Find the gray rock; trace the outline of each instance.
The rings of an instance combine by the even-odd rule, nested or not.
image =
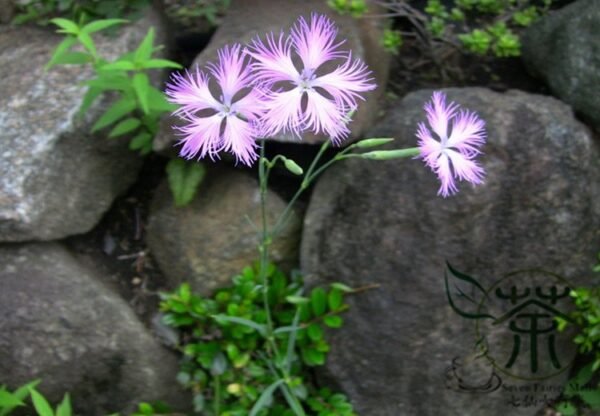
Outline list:
[[[278,33],[283,30],[287,32],[300,16],[309,17],[311,12],[315,12],[329,15],[336,22],[340,32],[339,39],[348,39],[344,47],[353,51],[353,56],[362,59],[373,72],[378,88],[365,95],[366,101],[360,104],[351,124],[351,139],[357,139],[378,115],[378,105],[385,89],[389,70],[389,57],[381,45],[383,28],[381,19],[355,19],[348,15],[341,16],[328,7],[323,0],[294,0],[290,1],[270,0],[233,0],[228,12],[219,28],[212,38],[210,43],[195,60],[193,66],[197,65],[201,67],[216,59],[218,49],[233,42],[245,44],[256,37],[271,32]],[[171,127],[179,122],[175,117],[165,117],[161,129],[154,142],[154,150],[158,152],[171,152],[177,137]],[[329,138],[326,136],[303,135],[303,143],[321,143]],[[290,141],[297,142],[297,138],[282,135],[272,139],[280,141]]]
[[[0,241],[50,240],[88,231],[96,224],[116,196],[128,188],[134,182],[142,160],[127,148],[127,140],[107,140],[105,131],[95,135],[90,134],[92,124],[114,100],[106,98],[92,106],[84,118],[77,115],[86,87],[79,84],[92,76],[92,70],[79,66],[59,66],[45,72],[44,68],[61,37],[42,29],[27,27],[0,27],[0,89],[3,93],[0,97],[0,199]],[[157,17],[153,14],[122,30],[117,38],[98,37],[99,54],[114,58],[137,46],[151,26],[157,27],[157,43],[162,43],[164,32]]]
[[[513,91],[501,94],[478,88],[447,90],[449,98],[480,114],[487,124],[488,140],[481,160],[487,172],[486,184],[475,188],[462,186],[459,195],[445,199],[435,195],[439,186],[435,175],[418,160],[395,160],[380,162],[353,159],[328,171],[315,187],[305,218],[301,248],[301,267],[313,284],[341,281],[355,287],[378,283],[382,287],[350,297],[350,311],[345,315],[346,325],[332,337],[332,349],[324,374],[349,395],[359,414],[378,416],[417,415],[533,415],[544,406],[543,393],[532,395],[541,401],[525,405],[525,393],[513,393],[515,387],[534,388],[534,381],[519,381],[493,367],[475,346],[475,321],[458,316],[449,305],[444,287],[445,261],[478,280],[485,290],[509,272],[523,271],[500,285],[503,290],[512,283],[521,291],[534,284],[558,285],[551,275],[524,271],[538,267],[566,278],[574,284],[594,285],[589,276],[600,241],[600,150],[589,130],[575,119],[568,106],[552,98]],[[370,132],[369,137],[396,137],[393,148],[414,147],[417,123],[425,118],[422,106],[430,97],[431,91],[419,91],[409,95],[392,107],[384,120]],[[505,355],[513,347],[513,335],[504,324],[490,329],[488,320],[480,320],[479,332],[485,331],[491,356],[503,370],[534,374],[526,355],[520,355],[513,369],[503,368]],[[563,370],[575,352],[568,335],[557,335],[556,348]],[[553,375],[545,338],[540,338],[538,374]],[[497,318],[507,304],[492,293],[491,300],[469,312],[488,311]],[[560,388],[567,376],[567,371],[542,382]],[[449,274],[453,294],[456,281],[471,296],[479,294]],[[486,394],[463,391],[472,387],[482,388],[491,379],[487,389],[499,388]],[[468,302],[456,300],[458,307],[467,312]],[[524,340],[522,354],[530,352]],[[501,388],[494,373],[505,382]],[[520,407],[508,403],[518,399]]]
[[[43,381],[39,388],[53,403],[57,403],[65,392],[70,392],[77,414],[102,415],[125,410],[130,412],[140,400],[162,400],[176,407],[185,407],[186,397],[175,382],[178,366],[176,357],[162,348],[137,318],[124,300],[103,285],[95,271],[82,266],[67,250],[54,242],[0,246],[0,382],[16,387],[38,377]]]
[[[189,282],[196,291],[206,294],[217,288],[230,284],[230,278],[258,259],[258,231],[250,221],[257,226],[261,225],[260,196],[257,181],[247,175],[231,170],[212,169],[208,171],[206,178],[199,188],[197,197],[186,207],[175,207],[169,190],[165,182],[159,187],[153,200],[150,211],[147,240],[151,252],[167,279],[171,288],[183,282]],[[270,247],[271,260],[286,270],[296,266],[301,224],[298,215],[293,215],[279,236]],[[285,203],[276,194],[269,192],[267,197],[268,223],[273,224],[285,208]]]
[[[599,92],[600,78],[600,43],[598,39],[598,28],[600,24],[600,0],[579,0],[543,18],[527,30],[523,37],[522,57],[528,68],[536,75],[542,78],[555,94],[591,122],[596,130],[600,130],[600,96]]]

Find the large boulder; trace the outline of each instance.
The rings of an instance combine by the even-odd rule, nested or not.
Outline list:
[[[139,321],[126,302],[100,282],[101,277],[94,270],[82,266],[66,249],[55,243],[33,243],[0,246],[0,383],[15,387],[37,378],[41,379],[40,389],[53,402],[57,404],[65,392],[70,392],[77,414],[103,415],[119,411],[131,411],[140,400],[163,400],[176,408],[185,407],[186,397],[174,381],[178,368],[177,358],[162,347]]]
[[[106,131],[94,135],[90,133],[92,124],[115,99],[107,97],[92,106],[84,118],[77,115],[87,88],[80,83],[93,77],[91,69],[81,66],[59,66],[47,71],[43,70],[62,37],[48,31],[33,27],[12,27],[0,26],[0,105],[0,140],[2,147],[0,154],[0,241],[50,240],[88,231],[96,224],[116,196],[128,188],[136,178],[142,160],[128,149],[126,140],[107,140]],[[162,43],[166,37],[159,18],[150,12],[146,17],[122,29],[118,37],[97,36],[97,48],[100,55],[114,58],[136,47],[151,26],[157,29],[157,43]]]
[[[510,307],[512,289],[518,302],[530,302],[510,310],[514,313],[546,314],[546,320],[535,318],[540,331],[552,325],[551,316],[531,298],[564,312],[570,306],[563,278],[572,284],[593,284],[589,276],[600,242],[600,148],[588,129],[574,118],[568,106],[552,98],[512,91],[502,94],[479,88],[448,89],[449,98],[479,113],[487,124],[488,140],[480,160],[487,171],[486,184],[475,188],[463,185],[458,195],[445,199],[435,195],[439,186],[435,175],[418,160],[394,160],[380,162],[352,159],[331,169],[316,185],[305,217],[301,250],[301,268],[314,285],[338,280],[355,287],[381,285],[351,297],[345,327],[335,334],[324,374],[350,396],[359,414],[378,416],[415,415],[535,415],[546,403],[558,395],[575,351],[569,335],[552,333],[559,367],[555,368],[549,349],[549,335],[539,335],[538,358],[531,358],[530,337],[508,329],[513,316],[500,318]],[[393,105],[385,119],[370,132],[369,137],[396,137],[392,147],[414,147],[417,123],[426,119],[422,106],[431,97],[431,91],[417,91]],[[508,367],[511,350],[518,343],[521,348],[515,363]],[[556,286],[557,303],[551,305],[548,297]],[[450,305],[447,292],[458,310],[467,315],[460,316]],[[528,324],[518,320],[517,327],[526,329]],[[444,274],[450,283],[446,294]],[[520,300],[530,290],[531,299]],[[445,262],[454,267],[453,274]],[[459,288],[465,296],[456,295]]]
[[[221,24],[208,45],[191,65],[203,67],[217,58],[217,50],[226,45],[234,42],[244,44],[259,36],[272,32],[288,31],[300,16],[309,17],[312,12],[326,14],[335,21],[339,29],[338,38],[347,40],[343,47],[353,51],[353,56],[363,60],[373,72],[373,76],[377,85],[377,89],[365,95],[366,101],[361,103],[351,122],[351,140],[360,137],[378,115],[380,99],[384,93],[389,71],[389,57],[381,45],[383,30],[383,21],[379,19],[356,19],[348,15],[341,16],[335,12],[323,0],[294,0],[290,1],[270,0],[233,0],[228,11]],[[169,152],[178,138],[171,126],[180,123],[176,117],[165,117],[161,125],[160,131],[154,142],[154,150],[158,152]],[[308,134],[303,136],[303,143],[321,143],[329,137]],[[289,135],[280,135],[272,139],[287,142],[297,142],[298,139]]]
[[[600,83],[600,43],[598,39],[598,28],[600,24],[600,5],[597,0],[579,0],[557,11],[544,17],[526,31],[523,37],[522,57],[528,68],[547,83],[554,94],[569,104],[592,124],[596,130],[600,131],[600,95],[597,90]]]
[[[260,194],[257,181],[249,176],[234,170],[210,169],[195,198],[187,207],[176,207],[166,183],[162,184],[156,191],[150,210],[147,241],[152,254],[166,277],[168,286],[173,287],[183,282],[189,282],[196,291],[206,294],[217,288],[230,284],[231,277],[237,274],[246,266],[250,265],[258,259],[257,245],[261,221]],[[297,261],[301,222],[298,215],[294,214],[281,233],[269,248],[271,260],[286,270],[296,266]],[[267,197],[267,221],[272,226],[285,208],[285,202],[276,194],[269,191]]]

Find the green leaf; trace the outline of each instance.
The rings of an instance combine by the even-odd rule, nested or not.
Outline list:
[[[148,92],[148,100],[149,106],[151,111],[161,112],[171,112],[176,110],[178,106],[174,104],[168,102],[163,92],[157,89],[150,85]]]
[[[148,95],[149,87],[149,80],[147,75],[143,73],[136,73],[133,79],[133,86],[139,101],[140,105],[146,115],[149,113]]]
[[[340,316],[334,315],[328,315],[330,316],[326,316],[323,320],[325,324],[326,325],[331,328],[338,328],[342,326],[343,324],[343,320]]]
[[[39,416],[54,416],[54,412],[45,398],[39,393],[35,389],[31,389],[30,392],[33,404],[35,409]]]
[[[141,65],[141,64],[150,59],[153,51],[154,33],[154,29],[150,28],[147,34],[136,50],[135,53],[135,62]]]
[[[258,331],[261,335],[265,336],[267,331],[266,325],[258,323],[248,319],[237,317],[229,316],[221,314],[211,316],[218,322],[223,323],[228,322],[246,326],[254,329]]]
[[[63,54],[59,56],[53,61],[53,65],[57,64],[62,65],[75,65],[89,63],[94,59],[87,53],[79,52],[69,52]]]
[[[136,69],[133,63],[129,61],[116,61],[114,62],[105,64],[99,69],[103,71],[106,70],[123,70],[127,71]]]
[[[176,206],[183,206],[188,204],[192,201],[205,174],[205,170],[204,165],[197,163],[189,163],[179,158],[175,158],[168,163],[166,168],[169,184]]]
[[[328,302],[329,308],[332,312],[337,310],[342,306],[343,302],[343,295],[341,290],[333,288],[329,293],[328,296]]]
[[[302,406],[289,390],[288,386],[285,384],[281,384],[280,388],[288,404],[296,416],[307,416]]]
[[[15,407],[24,405],[23,401],[17,397],[13,394],[5,390],[0,389],[0,410],[7,409],[11,409]]]
[[[311,304],[313,312],[315,316],[319,316],[325,313],[326,309],[327,296],[323,288],[318,287],[313,289],[311,293]]]
[[[92,128],[92,132],[95,132],[111,124],[112,124],[131,112],[136,108],[136,101],[129,97],[123,97],[104,112],[102,116],[95,123]]]
[[[272,396],[274,392],[284,381],[283,379],[279,379],[274,382],[270,385],[263,391],[261,395],[252,408],[250,412],[249,416],[256,416],[262,409],[270,406],[272,402]]]
[[[306,348],[302,350],[302,355],[304,360],[307,365],[312,366],[323,365],[325,362],[325,355],[324,353],[312,348]]]
[[[50,22],[58,26],[63,30],[59,32],[61,32],[76,35],[79,33],[80,29],[76,23],[70,20],[62,18],[55,18],[50,20]]]
[[[560,403],[556,406],[556,410],[563,416],[575,416],[577,413],[577,409],[572,402],[565,401]]]
[[[117,137],[128,133],[138,128],[141,124],[140,120],[136,118],[128,118],[118,123],[114,128],[113,128],[109,134],[109,138]]]
[[[296,304],[296,305],[309,303],[311,301],[307,298],[302,296],[290,295],[285,297],[286,301],[292,304]]]
[[[119,74],[100,74],[99,77],[88,81],[84,82],[84,84],[101,90],[108,90],[112,91],[116,90],[127,91],[131,89],[131,81],[127,76]]]
[[[345,293],[350,293],[354,291],[351,287],[342,283],[336,282],[337,283],[332,283],[330,286],[334,289],[340,290],[341,291]]]
[[[181,69],[182,67],[181,65],[175,62],[169,60],[163,59],[151,59],[144,61],[141,65],[141,67],[145,69],[158,68],[168,68]]]
[[[318,341],[322,339],[323,337],[323,330],[320,325],[316,323],[313,323],[309,325],[307,329],[307,333],[309,337],[312,341]]]
[[[390,150],[385,150],[373,151],[361,154],[361,158],[375,160],[388,160],[400,158],[405,158],[412,157],[416,156],[420,154],[420,149],[415,147],[416,148],[410,148]]]
[[[46,64],[45,69],[47,70],[56,64],[60,57],[77,42],[76,38],[72,36],[67,36],[63,41],[59,43],[53,52],[50,61]]]
[[[93,21],[84,26],[80,31],[87,33],[92,33],[100,31],[119,24],[124,23],[129,21],[123,19],[105,19]]]
[[[72,412],[70,398],[68,393],[66,393],[62,401],[58,406],[56,412],[56,416],[71,416]]]
[[[152,149],[152,136],[146,131],[141,132],[132,139],[129,144],[129,150],[141,150],[142,154],[147,153],[147,148],[150,152]]]
[[[30,395],[30,391],[36,387],[40,382],[40,380],[34,380],[22,386],[16,390],[13,394],[16,397],[20,400],[24,400]]]
[[[79,32],[77,36],[77,38],[84,47],[96,58],[97,54],[96,48],[94,42],[88,33],[83,32]]]

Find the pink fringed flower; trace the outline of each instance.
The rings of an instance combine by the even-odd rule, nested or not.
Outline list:
[[[212,159],[218,158],[219,152],[224,151],[234,154],[237,160],[249,166],[257,159],[255,140],[258,136],[257,124],[260,100],[257,91],[249,88],[253,80],[252,72],[246,56],[242,53],[240,45],[234,45],[230,47],[226,46],[218,51],[218,64],[207,64],[210,73],[218,85],[220,94],[218,100],[209,87],[210,77],[196,67],[195,73],[175,74],[172,78],[172,82],[168,84],[166,92],[171,102],[181,106],[175,113],[188,123],[182,127],[176,127],[184,136],[179,143],[183,143],[180,155],[186,158],[203,158],[208,155]]]
[[[420,157],[437,175],[441,183],[441,186],[438,193],[444,197],[457,192],[455,179],[464,180],[476,185],[482,183],[485,172],[475,159],[482,152],[478,149],[485,143],[485,123],[474,113],[467,110],[458,110],[459,106],[452,102],[447,106],[446,97],[442,92],[434,92],[431,102],[426,103],[424,107],[431,130],[423,123],[419,123],[417,134],[419,141]]]
[[[254,40],[248,52],[255,60],[256,79],[264,94],[264,114],[261,119],[263,136],[269,137],[281,132],[290,132],[298,136],[303,131],[311,131],[317,134],[322,133],[329,135],[334,142],[338,142],[348,135],[349,113],[357,108],[357,99],[363,99],[361,93],[374,89],[375,85],[370,77],[370,72],[365,64],[357,59],[353,59],[351,53],[338,49],[345,41],[336,42],[337,30],[331,20],[324,16],[313,14],[308,22],[301,17],[293,28],[290,36],[269,34],[264,42],[258,39]],[[332,72],[320,73],[324,64],[337,60],[341,62]],[[299,57],[301,69],[297,68],[294,62],[294,56]]]

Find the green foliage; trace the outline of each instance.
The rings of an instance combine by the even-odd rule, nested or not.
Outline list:
[[[85,21],[116,18],[120,17],[135,18],[146,6],[150,4],[150,0],[27,0],[15,2],[18,8],[18,13],[12,22],[19,24],[34,22],[45,26],[52,18],[61,16],[71,20],[82,22]]]
[[[152,86],[149,81],[148,71],[152,69],[165,68],[181,68],[177,63],[163,59],[157,59],[152,56],[159,49],[154,46],[154,30],[150,29],[136,50],[122,55],[113,61],[99,56],[92,34],[123,23],[122,19],[97,20],[82,26],[68,19],[56,18],[51,20],[66,37],[55,50],[47,68],[61,64],[90,64],[96,75],[85,83],[88,87],[80,112],[85,113],[97,98],[106,93],[111,93],[117,96],[116,102],[104,112],[92,127],[92,133],[110,127],[108,137],[112,138],[128,135],[132,138],[129,145],[131,149],[147,155],[152,149],[152,140],[156,133],[160,117],[165,113],[172,111],[175,107],[167,102],[163,92]]]
[[[7,416],[17,408],[26,406],[24,401],[30,396],[33,407],[38,416],[71,416],[72,412],[69,394],[66,393],[61,403],[57,405],[56,410],[54,410],[48,401],[41,393],[36,390],[36,386],[40,383],[37,379],[19,388],[13,392],[8,391],[5,386],[0,385],[0,416]]]
[[[600,286],[589,288],[582,287],[572,290],[570,294],[574,301],[576,309],[568,316],[579,331],[573,340],[577,345],[580,353],[591,356],[591,362],[580,370],[574,378],[570,380],[563,394],[564,400],[557,405],[557,409],[565,416],[578,415],[578,405],[600,411],[600,384],[592,385],[591,381],[594,373],[600,373]],[[559,330],[564,330],[571,322],[561,318],[557,318]],[[600,271],[599,264],[592,269],[596,272]],[[600,259],[600,252],[598,258]]]
[[[190,0],[171,2],[167,0],[165,11],[171,18],[182,23],[186,26],[192,27],[197,25],[199,19],[206,20],[212,26],[216,26],[220,23],[220,19],[225,13],[231,4],[231,0]]]
[[[387,0],[380,3],[388,9],[388,15],[407,18],[414,27],[414,34],[424,40],[424,44],[429,45],[432,54],[445,55],[441,49],[451,46],[472,54],[493,56],[501,58],[519,56],[521,47],[519,35],[523,28],[528,27],[546,13],[552,4],[552,0],[457,0],[452,4],[438,0],[428,0],[423,12],[419,10],[407,0]],[[358,18],[367,12],[366,0],[329,0],[328,5],[340,13],[350,13]],[[401,38],[386,31],[383,36],[383,43],[387,50],[397,52],[401,44]]]
[[[400,32],[401,31],[389,29],[386,28],[383,34],[382,43],[385,50],[393,54],[398,54],[399,50],[402,45],[402,36]]]
[[[189,285],[183,284],[173,293],[163,295],[161,307],[166,325],[181,329],[183,334],[181,347],[184,357],[178,381],[194,393],[195,410],[209,416],[287,416],[310,414],[322,416],[353,416],[354,412],[346,397],[312,385],[307,368],[323,365],[330,347],[325,338],[326,328],[339,328],[343,322],[340,314],[348,308],[343,297],[353,290],[341,284],[333,285],[328,289],[317,287],[304,296],[302,279],[295,275],[290,278],[270,264],[266,270],[268,289],[264,292],[258,266],[245,268],[242,273],[234,277],[232,286],[217,290],[213,297],[201,297],[192,293]],[[263,300],[268,301],[269,309],[264,308]],[[269,333],[269,321],[273,330]]]
[[[178,158],[173,158],[168,164],[166,170],[169,184],[176,206],[184,206],[190,203],[193,199],[201,182],[205,175],[205,169],[204,165],[198,163],[188,162]]]

